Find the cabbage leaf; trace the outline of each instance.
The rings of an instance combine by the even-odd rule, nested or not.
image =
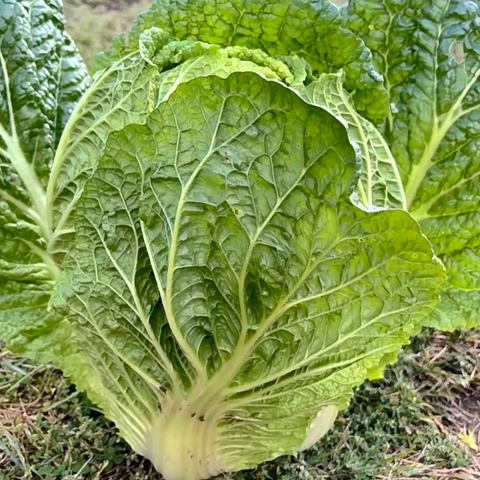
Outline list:
[[[345,72],[345,86],[352,94],[357,111],[377,123],[388,114],[388,101],[382,78],[373,65],[371,54],[361,39],[342,27],[342,20],[338,8],[328,0],[200,0],[193,2],[186,0],[154,0],[149,10],[139,16],[129,35],[117,37],[110,49],[99,55],[94,67],[102,69],[111,64],[113,60],[124,57],[127,53],[136,50],[139,45],[141,33],[153,27],[160,28],[178,40],[196,40],[222,46],[237,46],[261,50],[271,57],[298,56],[306,61],[313,74]]]
[[[90,81],[85,67],[76,49],[64,28],[61,3],[54,0],[3,0],[0,11],[0,319],[0,336],[15,351],[42,361],[49,361],[68,357],[73,348],[70,344],[71,329],[67,321],[47,310],[50,294],[58,274],[58,268],[51,256],[48,247],[53,233],[47,214],[45,190],[56,148],[65,125],[76,104],[85,91]]]
[[[360,166],[359,171],[360,175],[357,188],[358,202],[369,209],[376,208],[394,208],[407,209],[405,194],[397,164],[388,145],[379,130],[369,121],[363,117],[357,112],[349,94],[344,88],[344,73],[324,74],[307,86],[294,86],[308,101],[327,109],[345,123],[347,127],[350,141],[358,150]]]
[[[391,149],[403,180],[408,210],[420,222],[423,231],[432,242],[436,253],[448,268],[449,284],[438,310],[431,320],[431,325],[451,330],[460,327],[472,327],[480,324],[478,301],[480,294],[480,169],[478,124],[480,112],[480,6],[478,2],[458,0],[378,2],[374,0],[352,0],[345,11],[346,27],[358,34],[372,51],[376,66],[384,76],[392,109],[384,126],[384,136]]]

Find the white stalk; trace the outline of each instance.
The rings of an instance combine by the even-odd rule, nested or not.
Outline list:
[[[218,424],[218,417],[212,416],[208,419],[200,412],[193,411],[187,402],[178,401],[172,403],[155,418],[150,429],[147,433],[146,445],[147,451],[146,455],[152,462],[157,470],[161,472],[166,480],[199,480],[209,478],[227,470],[222,464],[219,451]]]

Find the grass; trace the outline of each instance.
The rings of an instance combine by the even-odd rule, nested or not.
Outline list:
[[[328,436],[315,447],[295,458],[283,457],[251,471],[220,477],[224,480],[438,480],[480,480],[480,460],[475,450],[465,444],[469,439],[473,448],[480,439],[480,331],[453,335],[425,334],[405,350],[399,363],[388,369],[384,380],[367,383],[359,388],[349,409],[341,416]],[[148,461],[134,454],[124,442],[117,437],[115,429],[85,397],[65,382],[60,373],[47,366],[39,366],[13,356],[4,348],[0,354],[0,480],[32,479],[55,480],[87,479],[92,480],[161,480]]]

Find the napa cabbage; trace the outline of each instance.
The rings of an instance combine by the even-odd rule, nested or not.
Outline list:
[[[480,324],[472,303],[478,294],[477,233],[476,116],[478,8],[474,2],[451,1],[431,9],[406,0],[395,11],[358,0],[341,9],[326,0],[155,1],[129,32],[96,59],[92,79],[65,29],[60,0],[0,0],[0,337],[13,352],[56,365],[111,418],[133,449],[150,459],[167,480],[195,480],[250,467],[283,454],[293,454],[312,445],[326,433],[362,381],[380,377],[385,366],[395,361],[402,346],[426,325],[449,329]]]

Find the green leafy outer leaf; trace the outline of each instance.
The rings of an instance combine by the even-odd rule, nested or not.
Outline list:
[[[20,145],[28,161],[34,165],[36,173],[43,183],[48,176],[55,149],[66,122],[78,100],[85,90],[88,83],[87,71],[64,28],[60,0],[2,0],[0,19],[0,122],[8,133],[13,136],[17,132]],[[6,139],[1,137],[0,145],[5,149]]]
[[[98,159],[102,156],[108,136],[112,131],[121,130],[126,124],[145,123],[149,113],[168,98],[180,84],[197,77],[213,75],[225,78],[234,71],[254,71],[268,78],[293,82],[293,77],[288,68],[281,61],[272,59],[260,51],[252,51],[239,47],[223,49],[198,42],[168,42],[168,38],[161,32],[151,30],[143,33],[140,52],[131,54],[97,76],[94,83],[78,105],[67,127],[58,149],[49,186],[48,205],[52,215],[52,222],[56,226],[50,246],[51,255],[60,260],[69,247],[73,229],[70,216],[87,180],[97,168]],[[96,353],[102,350],[102,344],[74,340],[80,350],[95,344],[92,351],[93,367],[85,355],[71,363],[79,366],[77,371],[68,367],[63,370],[77,385],[79,389],[87,390],[93,401],[102,406],[106,415],[114,419],[126,438],[137,451],[145,452],[143,428],[149,423],[145,419],[146,412],[151,412],[142,408],[137,411],[118,402],[118,395],[104,396],[108,392],[117,390],[111,383],[129,375],[123,366],[113,380],[102,378],[99,384],[95,373],[87,374],[93,379],[90,383],[85,381],[86,376],[77,372],[95,372],[97,364]],[[44,345],[32,344],[34,337],[25,339],[24,343],[33,351],[40,350]],[[119,398],[128,397],[127,404],[134,404],[132,394],[120,393]],[[11,338],[20,338],[15,330]],[[78,331],[69,333],[73,337],[78,336]],[[100,383],[108,388],[100,388]]]
[[[95,81],[78,105],[67,126],[56,154],[48,189],[47,202],[53,217],[51,221],[55,226],[51,249],[53,254],[62,256],[66,248],[64,244],[73,228],[69,223],[69,217],[86,181],[96,169],[97,161],[101,157],[109,134],[131,123],[144,123],[150,112],[169,97],[179,84],[200,76],[215,75],[224,78],[234,71],[254,71],[266,77],[292,83],[295,78],[283,61],[272,59],[261,51],[238,47],[222,48],[193,41],[169,41],[165,33],[156,27],[142,33],[139,50],[130,54],[96,76]]]
[[[480,162],[478,154],[479,145],[480,91],[480,4],[475,1],[454,0],[378,2],[373,0],[351,0],[347,14],[347,27],[362,37],[373,53],[376,64],[385,77],[392,108],[385,130],[385,136],[398,163],[404,184],[409,210],[421,224],[423,230],[434,245],[436,252],[447,267],[449,275],[449,289],[436,317],[440,327],[450,329],[459,326],[480,325],[480,318],[477,300],[480,293]]]
[[[152,27],[159,27],[178,40],[195,40],[225,46],[239,46],[262,50],[270,56],[298,55],[309,63],[315,73],[335,73],[341,69],[345,71],[347,89],[355,92],[353,97],[358,111],[377,123],[387,115],[388,105],[381,77],[373,67],[370,53],[361,40],[342,27],[338,8],[328,0],[242,0],[238,1],[212,0],[201,0],[193,2],[186,0],[155,0],[151,8],[139,17],[128,37],[117,37],[111,48],[97,58],[96,69],[105,68],[128,52],[137,49],[142,32]]]
[[[60,2],[55,0],[2,0],[0,7],[0,337],[14,351],[44,362],[56,360],[58,365],[68,368],[68,362],[63,361],[74,349],[70,337],[70,325],[59,316],[48,312],[47,307],[53,284],[58,274],[58,269],[46,249],[53,234],[48,219],[45,197],[45,187],[54,152],[63,129],[76,103],[87,87],[89,80],[86,69],[75,47],[65,31]]]
[[[88,86],[89,80],[86,69],[74,45],[64,30],[60,1],[2,0],[0,7],[0,337],[12,351],[44,363],[53,362],[69,377],[74,379],[79,389],[88,390],[92,401],[109,406],[114,404],[98,382],[96,371],[90,368],[70,323],[60,315],[48,310],[53,284],[58,275],[58,269],[48,252],[48,245],[52,238],[52,230],[49,224],[44,190],[54,153],[62,132],[75,105]]]
[[[326,111],[303,101],[293,90],[252,73],[233,73],[225,79],[215,77],[197,78],[181,85],[153,111],[144,125],[130,125],[110,135],[94,175],[86,183],[73,213],[77,236],[65,261],[54,299],[55,306],[68,309],[88,348],[101,381],[117,401],[123,435],[144,439],[133,446],[150,457],[168,480],[203,478],[223,470],[246,468],[283,453],[292,453],[304,443],[310,423],[324,407],[345,408],[353,389],[368,377],[375,377],[420,327],[434,307],[443,284],[443,267],[434,259],[431,247],[409,214],[399,211],[368,213],[350,204],[349,195],[356,176],[356,156],[342,124]]]
[[[403,186],[395,160],[383,137],[374,125],[357,113],[348,94],[343,87],[343,74],[322,74],[318,80],[311,83],[305,88],[300,88],[301,93],[312,103],[325,107],[335,115],[343,120],[347,126],[350,140],[358,147],[360,160],[360,175],[358,187],[359,200],[365,207],[398,208],[406,209],[406,201]]]

